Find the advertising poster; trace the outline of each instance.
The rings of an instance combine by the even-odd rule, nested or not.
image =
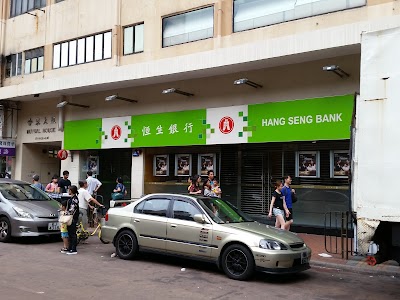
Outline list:
[[[198,157],[198,170],[200,171],[200,175],[203,176],[207,176],[208,171],[213,171],[215,176],[216,174],[216,155],[214,154],[199,154]]]
[[[99,157],[97,156],[89,156],[87,160],[87,171],[92,171],[94,177],[98,175],[99,173]]]
[[[348,151],[344,150],[333,150],[335,151],[331,151],[331,177],[334,178],[348,178],[351,164],[350,163],[350,156]]]
[[[168,160],[168,155],[156,155],[154,156],[153,165],[153,175],[156,176],[168,176],[169,174],[168,169],[169,165]]]
[[[192,167],[191,164],[192,164],[191,159],[191,155],[189,154],[176,154],[175,157],[175,176],[190,176],[191,174]]]
[[[296,177],[314,178],[318,178],[319,176],[319,152],[317,151],[305,151],[303,152],[297,152],[296,155]]]

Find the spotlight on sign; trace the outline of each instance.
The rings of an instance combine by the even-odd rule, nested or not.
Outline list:
[[[136,103],[139,101],[132,99],[128,98],[119,96],[117,95],[113,95],[105,97],[105,101],[109,101],[120,100],[132,103]]]
[[[338,76],[342,78],[346,78],[350,77],[350,74],[346,72],[338,66],[336,65],[328,65],[323,67],[323,71],[333,72],[334,73]]]
[[[192,96],[194,96],[194,94],[179,90],[180,89],[172,88],[168,88],[170,89],[166,89],[162,91],[162,94],[168,94],[175,93],[189,97]]]
[[[75,103],[72,103],[67,101],[63,101],[59,103],[58,103],[56,107],[58,108],[62,108],[68,105],[73,106],[75,106],[84,108],[88,108],[91,106],[79,104]]]
[[[241,85],[245,84],[250,86],[254,88],[262,88],[263,86],[259,84],[249,80],[250,79],[244,78],[239,79],[234,81],[234,85]]]

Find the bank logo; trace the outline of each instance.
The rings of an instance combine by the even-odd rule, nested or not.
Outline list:
[[[209,108],[206,112],[206,144],[210,145],[215,144],[224,144],[247,143],[248,135],[247,127],[248,127],[248,105],[242,105],[240,106],[236,106],[217,108]]]
[[[111,135],[112,139],[117,140],[121,137],[122,130],[120,126],[116,125],[114,125],[111,130]]]
[[[222,118],[219,123],[219,130],[224,134],[228,134],[232,132],[234,128],[234,122],[232,118],[228,116],[226,116]]]
[[[127,116],[128,117],[104,118],[102,120],[102,127],[100,128],[102,136],[101,144],[101,148],[104,149],[127,148],[131,148],[131,144],[133,139],[130,137],[131,133],[131,117]]]

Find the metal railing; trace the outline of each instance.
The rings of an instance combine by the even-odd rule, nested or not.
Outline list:
[[[351,255],[355,254],[353,245],[354,241],[354,227],[353,218],[354,214],[348,211],[344,212],[340,211],[325,212],[324,231],[325,249],[328,253],[333,254],[341,254],[342,259],[349,260],[349,254]]]

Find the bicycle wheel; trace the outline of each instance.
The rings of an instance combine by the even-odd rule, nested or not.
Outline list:
[[[90,233],[86,230],[83,227],[82,223],[79,223],[79,224],[76,231],[77,239],[77,244],[78,244],[82,241],[84,241],[88,239],[90,235]]]

